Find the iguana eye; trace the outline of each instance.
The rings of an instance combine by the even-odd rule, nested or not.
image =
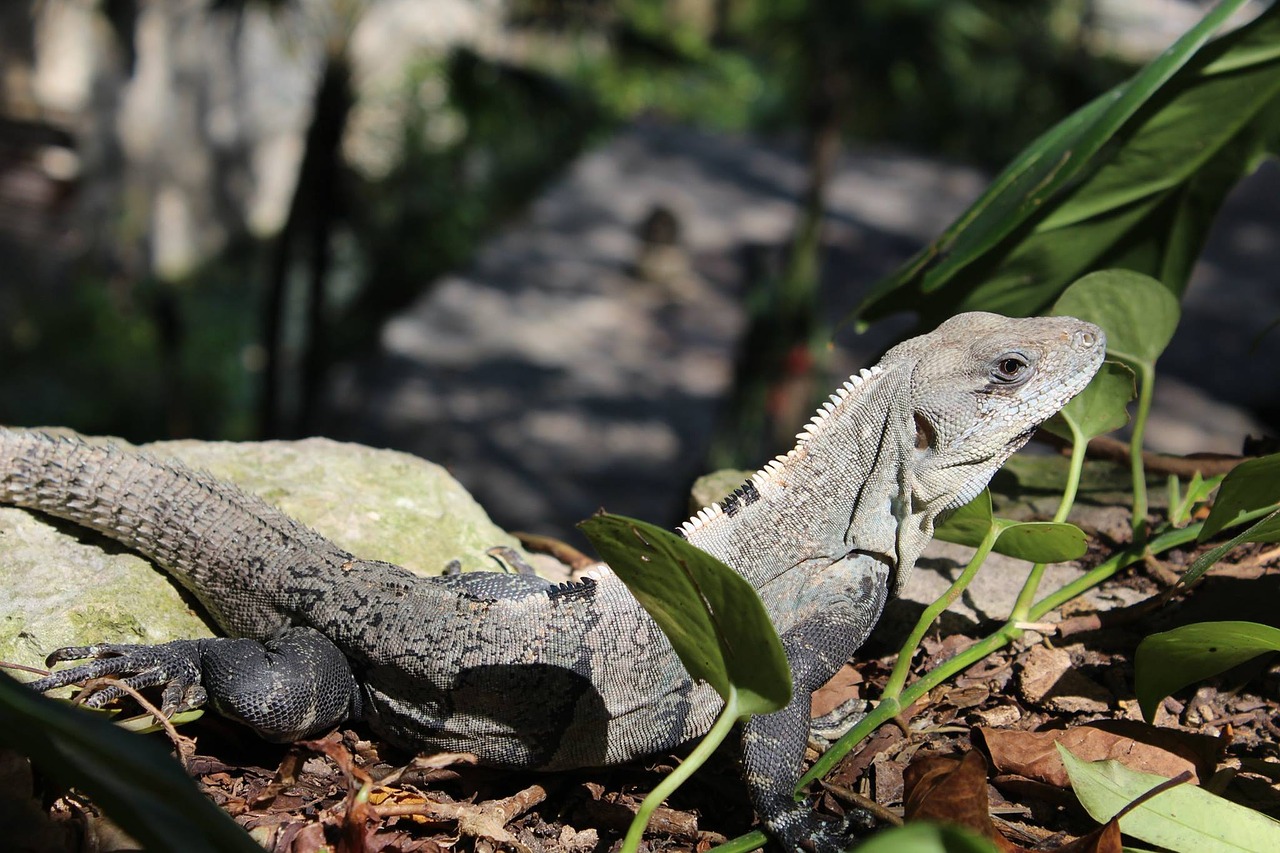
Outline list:
[[[991,369],[991,378],[994,383],[1004,385],[1015,384],[1024,381],[1030,374],[1028,362],[1025,357],[1017,353],[1007,353],[998,358]]]

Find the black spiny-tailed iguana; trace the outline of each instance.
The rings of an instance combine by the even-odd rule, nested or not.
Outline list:
[[[722,703],[707,685],[692,682],[663,635],[618,579],[604,567],[580,582],[556,586],[534,576],[482,572],[425,579],[389,563],[361,560],[257,498],[178,464],[131,451],[29,431],[0,429],[0,500],[92,527],[152,559],[194,594],[229,638],[175,641],[156,646],[99,645],[58,650],[51,661],[94,659],[32,683],[40,692],[103,675],[119,675],[135,687],[162,685],[166,711],[207,703],[274,740],[289,740],[359,718],[390,741],[411,749],[471,752],[490,765],[549,770],[620,762],[675,746],[707,731]],[[870,633],[888,596],[900,589],[941,513],[967,503],[1032,432],[1085,386],[1104,358],[1104,337],[1096,326],[1066,317],[1015,319],[971,312],[890,350],[879,364],[854,376],[833,394],[790,452],[769,463],[722,503],[706,508],[680,527],[685,537],[740,572],[756,587],[784,643],[794,682],[794,700],[782,711],[752,718],[743,729],[743,762],[752,800],[766,827],[789,849],[843,847],[843,829],[818,819],[792,797],[809,729],[809,695],[849,659]],[[86,702],[97,707],[121,696],[120,688],[105,685]]]

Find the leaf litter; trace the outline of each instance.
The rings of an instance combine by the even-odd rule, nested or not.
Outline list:
[[[1056,743],[1083,760],[1116,759],[1131,769],[1171,778],[1182,774],[1215,793],[1280,818],[1280,671],[1263,658],[1164,700],[1152,726],[1141,719],[1133,692],[1133,650],[1144,635],[1178,624],[1214,618],[1263,618],[1240,611],[1280,587],[1275,547],[1242,547],[1194,592],[1158,609],[1143,603],[1100,613],[1078,604],[1063,615],[1067,636],[1030,633],[929,694],[897,722],[875,732],[831,773],[821,789],[818,808],[838,816],[854,802],[875,802],[888,819],[949,821],[991,838],[1001,851],[1050,850],[1081,853],[1121,850],[1116,819],[1100,826],[1088,817],[1070,790]],[[330,850],[346,853],[409,853],[453,850],[579,853],[616,849],[642,797],[680,757],[662,755],[626,766],[556,774],[521,773],[476,767],[466,755],[412,757],[380,743],[356,728],[286,747],[268,745],[213,714],[179,728],[180,751],[199,786],[267,850],[288,853]],[[752,817],[731,749],[724,749],[653,820],[645,842],[654,851],[704,851],[751,828]],[[33,850],[127,850],[132,842],[77,793],[56,790],[11,755],[0,758],[0,808],[15,802]],[[815,718],[875,700],[893,665],[892,654],[877,656],[895,638],[875,638],[864,656],[843,669],[812,701]],[[951,634],[926,638],[917,673],[964,649],[992,626],[949,622]],[[1162,593],[1163,572],[1140,565],[1110,581],[1152,598]],[[1186,565],[1194,555],[1172,554],[1161,566]]]

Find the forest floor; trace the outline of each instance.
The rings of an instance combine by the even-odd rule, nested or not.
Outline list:
[[[1143,721],[1133,692],[1134,650],[1143,636],[1189,622],[1220,619],[1271,620],[1280,585],[1280,548],[1247,545],[1234,552],[1192,591],[1171,593],[1172,582],[1193,558],[1195,549],[1167,553],[1120,572],[1093,595],[1066,605],[1052,618],[931,692],[894,722],[884,725],[844,759],[816,791],[819,811],[838,816],[853,803],[874,801],[884,824],[928,818],[955,821],[1004,839],[1001,849],[1119,851],[1119,837],[1103,836],[1073,796],[1054,744],[1059,741],[1083,759],[1114,758],[1138,770],[1171,777],[1187,772],[1192,783],[1280,819],[1277,671],[1262,658],[1162,702],[1151,725]],[[270,851],[369,851],[510,850],[555,853],[616,850],[641,798],[681,759],[679,752],[611,768],[551,774],[500,771],[472,766],[464,755],[412,757],[379,742],[362,726],[291,746],[269,745],[211,713],[181,728],[176,750],[205,793]],[[652,850],[705,850],[752,829],[752,816],[731,746],[722,751],[656,814],[644,843]],[[815,716],[852,699],[876,700],[894,663],[894,649],[920,606],[906,599],[895,603],[862,654],[813,697]],[[43,789],[49,822],[40,832],[41,850],[129,850],[129,845],[89,802],[75,794]],[[952,616],[927,636],[913,665],[915,675],[930,670],[998,627],[996,620]],[[1090,568],[1124,545],[1127,509],[1095,506],[1088,511],[1092,546],[1079,567]]]

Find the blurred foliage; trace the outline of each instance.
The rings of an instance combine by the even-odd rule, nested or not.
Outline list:
[[[783,130],[805,126],[818,78],[833,71],[842,77],[841,93],[847,102],[844,130],[853,138],[897,143],[994,167],[1004,162],[1046,126],[1122,79],[1133,67],[1117,59],[1087,53],[1083,44],[1091,13],[1088,0],[793,0],[721,0],[703,3],[644,0],[616,3],[551,4],[525,0],[526,19],[603,33],[608,46],[581,51],[572,75],[616,115],[628,118],[651,113],[717,128]],[[561,16],[549,15],[547,5],[561,6]]]
[[[239,261],[231,264],[227,255],[180,286],[152,280],[107,284],[87,262],[71,272],[54,299],[44,292],[19,293],[4,324],[8,336],[0,337],[0,423],[71,426],[84,432],[114,434],[138,441],[167,436],[198,435],[236,437],[252,435],[252,383],[246,381],[246,364],[252,362],[257,331],[253,313],[245,310],[244,303],[254,295],[244,276],[244,262],[252,257],[252,250],[240,245],[229,254]]]
[[[824,131],[866,140],[882,140],[991,165],[1000,162],[1039,131],[1119,78],[1119,63],[1087,55],[1082,46],[1088,0],[518,0],[512,0],[507,26],[513,49],[501,60],[465,51],[428,56],[406,70],[389,167],[376,175],[340,161],[324,204],[308,205],[305,185],[294,199],[300,225],[267,242],[253,239],[242,222],[221,254],[177,281],[161,281],[147,272],[150,213],[126,194],[118,214],[95,223],[78,262],[26,276],[0,302],[0,422],[54,423],[141,440],[169,436],[248,438],[266,431],[310,432],[317,374],[372,345],[380,323],[444,273],[465,265],[489,233],[518,213],[582,148],[623,122],[648,116],[734,131],[794,131],[811,138]],[[102,6],[123,55],[132,58],[139,18],[135,2]],[[286,31],[290,0],[210,0],[207,15],[238,15],[265,7]],[[755,284],[812,293],[813,259],[798,251],[781,283]],[[822,174],[815,160],[809,223],[797,230],[796,245],[818,247]],[[342,63],[348,31],[327,39],[330,65]],[[337,28],[356,20],[362,0],[341,0]],[[286,425],[275,428],[259,402],[265,389]],[[788,335],[806,337],[806,323],[787,321]],[[264,381],[266,369],[280,381],[278,390]],[[786,340],[770,351],[791,352]]]
[[[577,91],[546,75],[511,65],[489,61],[469,51],[457,51],[445,63],[424,63],[411,72],[405,82],[407,107],[402,126],[402,158],[386,178],[361,182],[353,236],[365,261],[347,344],[366,340],[387,313],[403,306],[435,278],[464,264],[494,228],[519,213],[547,181],[576,154],[601,126],[595,106]]]

